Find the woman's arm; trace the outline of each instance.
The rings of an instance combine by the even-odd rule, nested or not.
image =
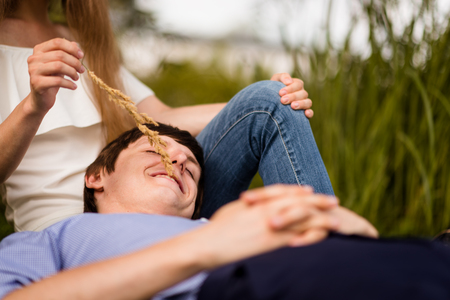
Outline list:
[[[220,111],[227,103],[207,104],[171,108],[165,104],[155,96],[150,96],[142,101],[137,105],[138,111],[146,113],[157,121],[175,126],[188,131],[196,137],[203,129]],[[313,112],[310,108],[313,102],[307,98],[308,94],[304,89],[303,82],[298,79],[292,79],[290,75],[286,73],[279,73],[272,76],[271,80],[283,82],[287,86],[280,90],[280,102],[286,105],[290,105],[293,110],[305,109],[305,115],[309,118],[313,117]]]
[[[155,121],[172,125],[188,131],[194,136],[197,136],[203,129],[219,112],[227,103],[207,104],[181,107],[177,108],[172,108],[166,105],[155,96],[150,96],[139,103],[137,106],[139,112],[144,112],[151,116]]]
[[[0,156],[0,183],[3,183],[14,171],[20,163],[37,131],[45,115],[54,104],[59,88],[76,89],[75,83],[64,78],[65,75],[76,81],[79,77],[78,73],[85,72],[79,60],[83,54],[76,43],[61,39],[54,39],[39,45],[34,48],[33,55],[28,58],[28,69],[30,76],[30,81],[31,93],[24,99],[21,102],[0,126],[0,148],[3,152]]]
[[[33,108],[29,94],[14,110],[3,123],[0,124],[0,149],[2,149],[0,157],[0,183],[5,182],[18,166],[23,158],[43,119],[46,113],[37,111]]]

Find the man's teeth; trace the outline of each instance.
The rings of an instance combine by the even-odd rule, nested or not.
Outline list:
[[[157,175],[153,177],[161,177],[169,179],[176,183],[177,183],[172,177],[165,175]]]

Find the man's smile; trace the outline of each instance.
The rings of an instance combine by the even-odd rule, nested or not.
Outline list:
[[[183,194],[185,193],[184,190],[183,185],[180,180],[175,177],[170,177],[166,172],[162,171],[161,172],[157,172],[150,174],[151,177],[158,178],[163,178],[171,181],[178,185],[179,188]]]

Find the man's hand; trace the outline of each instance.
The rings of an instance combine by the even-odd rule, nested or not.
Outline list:
[[[209,265],[205,267],[210,268],[286,246],[308,245],[319,241],[325,238],[329,231],[335,230],[339,226],[336,216],[324,213],[327,211],[337,207],[337,200],[333,197],[312,193],[312,189],[308,188],[303,189],[297,186],[286,186],[278,185],[255,190],[243,195],[239,200],[231,202],[218,210],[213,216],[210,223],[202,228],[202,240],[207,242],[197,242],[203,245]],[[255,204],[250,203],[251,193],[256,194],[259,200]]]
[[[379,235],[377,229],[366,219],[360,216],[354,212],[344,207],[338,207],[328,212],[335,217],[340,220],[340,224],[337,229],[337,232],[348,235],[354,234],[374,238],[378,238]]]
[[[335,230],[339,227],[340,222],[338,217],[327,212],[338,207],[338,200],[336,197],[319,194],[314,194],[312,188],[308,186],[284,185],[280,184],[244,192],[240,198],[249,205],[259,205],[264,204],[268,206],[270,210],[268,222],[269,226],[276,231],[285,230],[297,233],[289,242],[289,246],[297,246],[311,244],[319,241],[323,239],[327,236],[329,231]]]
[[[311,109],[312,105],[312,101],[308,98],[308,94],[304,88],[304,84],[302,80],[296,78],[292,78],[288,73],[276,73],[271,78],[272,81],[279,81],[286,85],[286,87],[281,89],[279,93],[281,97],[281,102],[286,105],[290,104],[291,108],[295,110],[305,109],[305,116],[308,118],[312,118],[314,114],[313,110]]]
[[[303,235],[313,238],[311,240],[313,243],[315,235],[319,241],[324,232],[316,229],[318,224],[307,220],[306,217],[318,214],[323,220],[328,219],[334,222],[334,228],[328,227],[332,230],[347,235],[355,234],[374,238],[378,238],[378,233],[374,226],[364,218],[349,210],[343,207],[338,206],[338,200],[334,197],[317,194],[313,194],[313,189],[307,186],[285,185],[280,184],[253,190],[245,192],[241,195],[241,199],[250,205],[255,205],[266,202],[275,202],[275,206],[283,207],[280,209],[273,209],[269,223],[272,228],[276,230],[290,230],[291,228],[304,230]],[[287,196],[298,200],[291,205],[284,205]],[[291,245],[302,244],[302,237],[301,236],[291,241]],[[309,234],[306,228],[313,231]],[[305,203],[310,205],[305,207]],[[326,218],[322,215],[328,216]]]

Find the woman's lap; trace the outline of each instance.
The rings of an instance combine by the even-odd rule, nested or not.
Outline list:
[[[205,192],[202,212],[202,216],[209,217],[221,206],[237,198],[241,192],[247,189],[258,169],[265,185],[278,183],[310,185],[319,193],[333,194],[330,181],[313,136],[308,120],[304,115],[304,111],[294,111],[288,106],[281,105],[278,91],[285,85],[275,81],[263,81],[251,85],[238,93],[214,119],[205,128],[197,138],[204,150],[205,160]]]

